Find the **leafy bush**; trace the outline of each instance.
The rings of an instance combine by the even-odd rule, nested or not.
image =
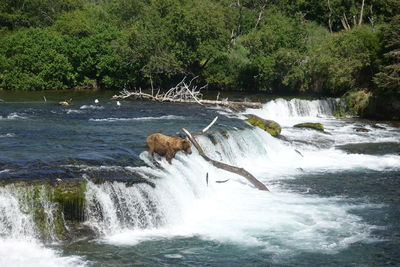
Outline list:
[[[68,56],[71,50],[70,41],[67,37],[47,29],[37,29],[31,28],[17,31],[5,38],[2,42],[0,48],[0,53],[2,57],[0,64],[1,73],[0,88],[14,90],[45,90],[52,89],[59,90],[73,87],[75,83],[75,76],[72,65]]]
[[[348,31],[344,31],[328,36],[315,51],[311,55],[309,66],[309,74],[311,78],[309,86],[310,90],[327,94],[340,95],[351,89],[358,88],[367,88],[371,86],[372,82],[371,77],[376,70],[379,62],[378,60],[380,48],[378,34],[368,27],[364,26],[358,27]]]

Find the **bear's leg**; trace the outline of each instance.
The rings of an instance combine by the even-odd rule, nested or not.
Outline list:
[[[175,153],[175,151],[171,149],[169,149],[166,154],[166,158],[169,163],[170,165],[173,157],[174,159]]]
[[[154,147],[149,147],[148,149],[148,153],[152,156],[154,156]]]

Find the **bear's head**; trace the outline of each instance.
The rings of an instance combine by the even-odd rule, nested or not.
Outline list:
[[[191,142],[188,140],[183,140],[182,143],[182,149],[186,152],[184,153],[190,154],[192,153],[191,146]]]

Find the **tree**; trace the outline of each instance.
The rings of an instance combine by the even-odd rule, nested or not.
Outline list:
[[[45,27],[51,25],[62,12],[81,8],[86,1],[84,0],[2,0],[0,6],[0,27],[3,26],[11,30],[21,27]]]
[[[358,27],[348,31],[344,31],[331,35],[323,41],[311,56],[308,64],[309,74],[309,88],[314,92],[322,93],[333,95],[341,95],[351,89],[360,88],[369,88],[372,83],[372,77],[376,70],[378,65],[379,49],[379,39],[377,33],[372,31],[369,27]]]
[[[56,90],[70,88],[74,86],[75,82],[75,74],[71,63],[68,57],[70,50],[68,38],[60,34],[47,29],[26,29],[15,32],[5,38],[0,46],[0,53],[2,57],[0,64],[1,73],[0,80],[0,88],[14,90],[45,90],[52,89]]]
[[[395,16],[392,20],[387,26],[383,28],[382,33],[382,42],[383,40],[385,54],[384,55],[385,59],[385,63],[381,71],[375,75],[374,81],[377,86],[377,92],[387,95],[395,95],[400,96],[400,16]]]
[[[299,89],[299,83],[293,79],[302,76],[299,71],[304,58],[305,47],[307,35],[306,24],[301,24],[295,19],[287,17],[281,13],[267,11],[265,20],[261,24],[259,29],[255,29],[248,34],[243,36],[239,39],[241,44],[249,51],[249,57],[257,72],[253,75],[254,83],[258,89],[276,92],[286,92]]]

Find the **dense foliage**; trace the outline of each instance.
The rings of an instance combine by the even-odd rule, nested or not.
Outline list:
[[[399,24],[400,0],[330,0],[322,1],[300,0],[143,0],[4,0],[0,5],[0,90],[40,90],[95,87],[99,88],[120,89],[126,85],[133,87],[167,87],[186,76],[199,76],[198,82],[209,84],[209,88],[223,90],[262,91],[280,94],[308,93],[339,96],[351,91],[367,90],[387,95],[399,92]]]
[[[382,29],[381,42],[383,45],[383,63],[380,67],[380,71],[375,75],[374,79],[376,87],[372,88],[374,95],[367,109],[367,116],[380,119],[395,119],[400,120],[400,14],[391,20],[389,24],[385,25]]]

